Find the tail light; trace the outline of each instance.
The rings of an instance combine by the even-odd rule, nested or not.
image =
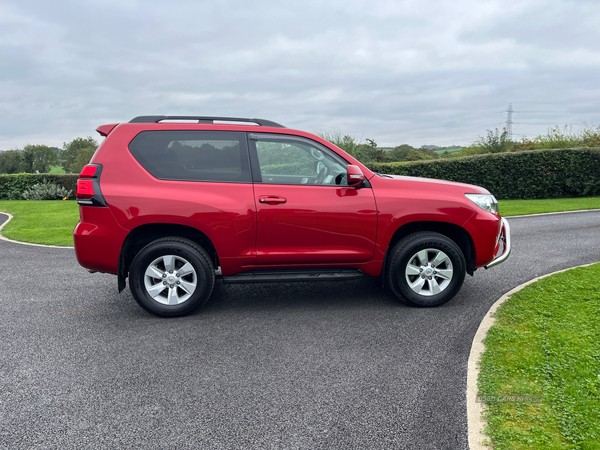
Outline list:
[[[99,180],[102,169],[102,165],[98,164],[87,164],[83,169],[79,176],[77,183],[76,198],[78,204],[89,206],[106,206],[106,203],[101,193]]]
[[[81,179],[77,181],[77,186],[76,199],[88,199],[94,196],[93,180],[81,180]]]
[[[82,171],[79,176],[79,178],[94,178],[96,172],[98,168],[98,166],[89,164],[91,165],[86,165],[82,170]]]

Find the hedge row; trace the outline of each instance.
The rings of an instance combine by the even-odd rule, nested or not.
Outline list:
[[[37,184],[48,182],[61,186],[73,192],[76,192],[76,183],[78,178],[78,174],[9,174],[7,175],[0,175],[0,199],[22,199],[21,194]]]
[[[368,163],[370,169],[381,173],[432,178],[461,182],[485,187],[499,199],[530,199],[600,195],[600,149],[587,149],[538,150],[526,152],[490,154],[451,159],[402,163]],[[29,189],[35,184],[47,182],[53,183],[75,192],[78,175],[72,174],[12,174],[0,176],[0,199],[20,198],[21,193]],[[277,165],[272,168],[276,173]]]
[[[470,156],[461,158],[403,163],[371,163],[367,166],[372,170],[380,173],[441,179],[483,186],[499,199],[533,199],[600,195],[600,149],[585,149],[540,150],[514,153],[502,153]]]

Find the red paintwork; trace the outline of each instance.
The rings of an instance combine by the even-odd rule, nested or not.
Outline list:
[[[404,225],[413,222],[442,222],[454,224],[466,230],[474,241],[476,252],[476,267],[482,267],[492,261],[495,246],[499,237],[501,221],[500,216],[485,211],[477,207],[463,195],[467,193],[489,193],[483,188],[466,184],[411,177],[382,178],[375,175],[371,180],[376,197],[379,214],[379,238],[375,257],[383,259],[389,243],[395,231]]]
[[[91,162],[103,165],[100,183],[108,208],[80,206],[81,220],[74,232],[76,253],[80,264],[89,269],[112,273],[117,273],[119,252],[128,233],[140,226],[148,224],[178,224],[198,229],[210,239],[217,252],[223,276],[258,268],[323,267],[356,267],[373,276],[381,275],[385,254],[393,235],[401,226],[414,222],[445,222],[461,227],[469,233],[476,247],[476,267],[481,267],[492,261],[497,247],[501,224],[500,216],[482,210],[465,197],[464,193],[489,193],[485,189],[470,185],[406,177],[382,178],[332,144],[312,134],[295,130],[247,125],[224,125],[173,123],[142,123],[100,126],[98,131],[111,133],[94,155]],[[312,139],[338,153],[351,165],[357,166],[372,187],[353,187],[174,181],[157,180],[141,167],[126,147],[139,132],[149,130],[200,130],[204,129],[288,134]]]
[[[108,125],[103,125],[97,128],[96,131],[101,135],[105,137],[109,135],[108,134],[119,124],[106,124]]]
[[[256,184],[254,188],[256,197],[278,197],[286,201],[281,203],[257,201],[258,232],[256,241],[257,257],[257,264],[304,264],[366,262],[372,258],[376,239],[377,223],[376,207],[372,189],[359,189],[348,187]]]
[[[359,166],[353,165],[348,165],[347,170],[348,184],[351,186],[358,186],[364,182],[365,177],[361,170]]]
[[[91,270],[109,273],[117,273],[119,256],[122,245],[129,232],[119,226],[108,208],[94,207],[80,207],[80,220],[74,231],[74,242],[76,256],[79,264]]]

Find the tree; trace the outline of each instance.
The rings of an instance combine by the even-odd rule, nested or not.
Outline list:
[[[481,137],[476,141],[476,145],[480,147],[487,153],[496,153],[508,151],[513,145],[512,141],[508,140],[508,132],[505,127],[501,133],[496,127],[495,133],[487,129],[487,137]]]
[[[388,152],[382,149],[377,148],[377,143],[372,139],[366,139],[367,143],[363,144],[356,145],[356,154],[354,155],[357,159],[363,163],[374,162],[386,162],[388,159]]]
[[[530,140],[525,137],[523,137],[521,141],[516,143],[515,144],[512,150],[513,152],[528,151],[533,150],[537,147],[535,147],[535,142],[534,142]]]
[[[581,133],[584,148],[585,147],[593,147],[597,148],[600,147],[600,124],[596,128],[590,127],[584,121],[585,129]]]
[[[407,157],[410,153],[416,151],[413,147],[407,144],[403,144],[396,147],[390,152],[389,156],[389,160],[398,162],[406,160]]]
[[[358,142],[355,138],[349,135],[345,135],[339,130],[336,129],[332,130],[323,130],[317,131],[317,135],[328,141],[332,143],[354,157],[356,157],[356,153]]]
[[[418,161],[426,159],[430,159],[432,158],[427,158],[424,154],[416,150],[412,152],[405,158],[405,161]]]
[[[389,161],[414,161],[423,160],[438,159],[440,156],[429,146],[423,146],[417,149],[407,144],[403,144],[396,147],[389,153]]]
[[[50,147],[43,145],[26,145],[21,153],[22,160],[21,167],[22,171],[28,173],[35,173],[33,172],[45,173],[49,171],[51,165],[57,164],[57,159],[56,152]]]
[[[425,157],[422,159],[439,159],[439,154],[432,148],[436,148],[436,146],[423,146],[416,150],[419,151]]]
[[[76,161],[80,152],[85,149],[88,151],[83,155],[89,154],[89,149],[97,150],[98,144],[91,136],[86,138],[77,138],[70,142],[63,144],[63,149],[61,153],[61,162],[63,169],[67,172],[72,171],[71,167]],[[74,168],[79,167],[76,164]],[[85,156],[80,158],[85,159]]]
[[[22,159],[21,152],[17,150],[9,150],[7,151],[0,152],[0,174],[8,174],[19,173],[21,168]]]
[[[93,148],[81,148],[77,156],[75,161],[69,166],[69,171],[72,173],[80,173],[84,166],[88,164],[96,150]]]

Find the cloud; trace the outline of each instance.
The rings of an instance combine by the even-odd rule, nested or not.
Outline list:
[[[599,3],[592,1],[525,0],[514,4],[503,1],[332,1],[246,2],[140,1],[50,2],[21,0],[0,3],[0,150],[38,143],[54,145],[91,134],[102,123],[127,121],[140,114],[183,114],[261,117],[309,131],[337,128],[345,133],[374,139],[381,145],[470,143],[487,130],[502,126],[509,102],[526,120],[517,131],[530,137],[545,132],[549,124],[598,122],[596,78],[600,64]]]

